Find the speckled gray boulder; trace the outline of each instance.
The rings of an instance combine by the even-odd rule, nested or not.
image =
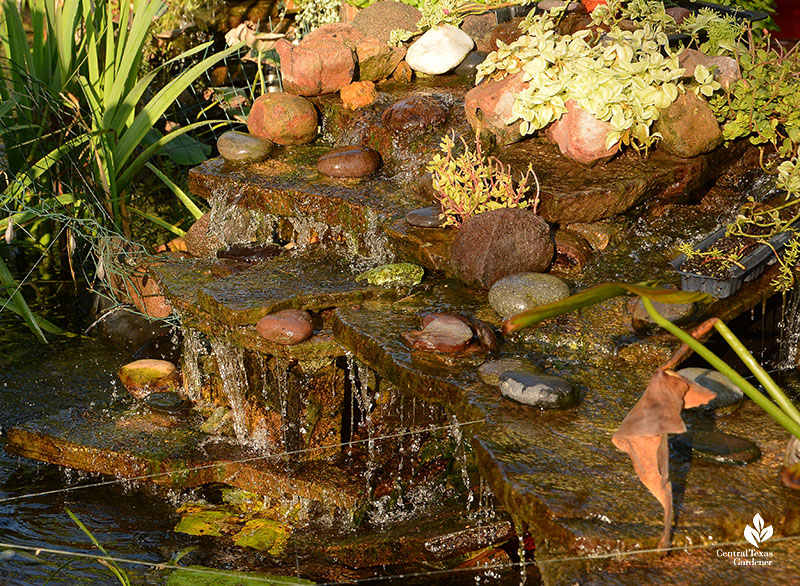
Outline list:
[[[233,131],[229,131],[220,136],[217,142],[217,147],[220,154],[225,160],[238,163],[245,163],[258,162],[266,159],[275,147],[274,143],[266,139],[258,137],[245,133]]]
[[[532,374],[527,372],[512,371],[504,373],[500,376],[500,383],[499,387],[502,395],[523,404],[544,409],[556,409],[570,407],[578,403],[578,394],[565,379],[556,376]]]
[[[534,364],[522,359],[516,358],[504,358],[502,359],[487,361],[478,368],[478,377],[485,383],[497,387],[500,383],[500,377],[505,373],[513,371],[522,372],[533,374],[540,374],[541,370]]]
[[[517,273],[505,277],[495,282],[490,289],[488,295],[489,304],[500,316],[507,318],[530,309],[558,301],[569,296],[570,292],[567,284],[559,278],[552,275],[540,273]]]
[[[744,399],[744,394],[741,389],[720,372],[707,368],[691,367],[678,370],[677,374],[710,390],[716,394],[716,398],[707,404],[699,407],[697,409],[714,410],[720,409],[734,405],[740,402]]]

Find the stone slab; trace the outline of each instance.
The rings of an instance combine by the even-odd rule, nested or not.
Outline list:
[[[176,489],[190,488],[216,482],[277,498],[290,493],[337,508],[354,509],[364,501],[363,482],[354,482],[348,473],[324,461],[305,463],[292,462],[288,469],[285,458],[267,457],[252,450],[184,427],[161,427],[154,421],[134,420],[119,411],[81,411],[75,408],[7,430],[5,449],[12,454],[79,470],[121,478],[140,479]]]

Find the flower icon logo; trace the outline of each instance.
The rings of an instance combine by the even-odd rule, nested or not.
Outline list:
[[[757,513],[753,519],[753,528],[748,524],[744,531],[744,536],[746,540],[756,548],[760,548],[760,544],[772,537],[773,533],[772,525],[764,527],[765,523],[761,515]]]

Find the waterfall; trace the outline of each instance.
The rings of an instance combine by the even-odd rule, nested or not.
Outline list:
[[[247,421],[245,407],[245,398],[247,390],[247,382],[244,364],[244,351],[224,338],[211,338],[211,345],[216,358],[224,393],[232,410],[234,429],[237,438],[241,443],[248,439]]]

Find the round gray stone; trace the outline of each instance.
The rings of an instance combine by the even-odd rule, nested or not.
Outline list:
[[[691,367],[676,371],[679,375],[704,387],[714,392],[717,396],[708,404],[697,407],[698,409],[717,410],[736,405],[744,399],[744,394],[741,389],[720,372],[707,368]]]
[[[511,371],[500,374],[500,383],[499,387],[502,395],[506,397],[529,406],[539,407],[543,409],[556,409],[570,407],[578,403],[578,394],[565,379],[555,376],[535,374],[517,371]]]
[[[713,430],[694,430],[673,437],[673,445],[676,449],[686,452],[690,452],[700,458],[724,464],[739,465],[755,461],[761,457],[761,450],[756,444],[747,439]]]
[[[432,207],[418,208],[407,213],[405,219],[408,224],[418,227],[433,228],[440,227],[444,221],[445,218],[438,206],[434,206]]]
[[[512,371],[523,372],[533,374],[540,374],[541,370],[534,364],[522,359],[516,358],[504,358],[502,359],[488,361],[482,364],[478,369],[478,377],[485,383],[494,386],[499,386],[500,382],[500,376],[505,373]]]
[[[229,131],[220,136],[217,141],[217,147],[220,154],[227,161],[239,163],[249,163],[262,161],[268,157],[275,147],[274,143],[266,139],[257,137],[249,134],[235,131]]]
[[[490,289],[488,295],[489,304],[500,316],[507,318],[530,309],[558,301],[569,296],[570,292],[567,284],[559,278],[552,275],[540,273],[517,273],[505,277],[495,282]]]

